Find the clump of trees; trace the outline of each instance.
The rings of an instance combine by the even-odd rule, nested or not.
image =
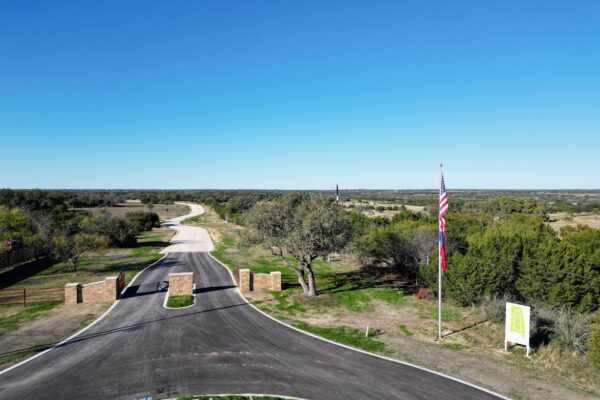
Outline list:
[[[562,230],[560,237],[538,217],[516,214],[502,220],[483,223],[474,219],[470,227],[457,234],[448,230],[448,259],[449,269],[445,276],[445,290],[449,297],[463,305],[477,304],[484,296],[505,296],[539,306],[559,307],[566,306],[582,311],[592,311],[599,307],[600,297],[600,230],[582,226]],[[436,262],[420,267],[421,276],[435,289],[437,284],[437,255],[433,255]],[[452,221],[450,216],[447,226],[451,226]]]
[[[71,210],[67,202],[81,204],[95,198],[87,194],[82,195],[82,199],[75,201],[73,197],[60,192],[27,191],[21,192],[2,190],[0,194],[0,200],[15,206],[0,203],[0,252],[8,251],[7,245],[8,241],[14,241],[20,245],[34,249],[35,257],[50,256],[69,263],[74,273],[82,261],[89,257],[94,252],[110,246],[123,247],[134,247],[137,243],[137,236],[140,232],[149,230],[160,225],[158,214],[147,212],[131,213],[122,218],[114,216],[104,210],[94,213]],[[96,198],[97,204],[106,204],[114,196],[107,196],[101,201]]]
[[[249,211],[246,220],[252,231],[248,238],[250,243],[259,244],[271,250],[272,254],[280,258],[286,266],[295,272],[305,295],[310,296],[316,296],[317,292],[313,268],[313,262],[319,257],[326,258],[329,254],[341,250],[346,244],[350,238],[350,226],[342,211],[332,199],[323,196],[315,195],[308,196],[296,194],[288,194],[276,200],[267,201],[258,203]]]
[[[135,231],[140,232],[153,230],[151,229],[160,227],[160,221],[159,217],[156,213],[150,212],[130,212],[125,215],[126,221],[132,226]]]

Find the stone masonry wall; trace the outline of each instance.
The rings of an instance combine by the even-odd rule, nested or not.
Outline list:
[[[238,281],[238,285],[242,293],[251,291],[252,286],[251,281],[251,275],[252,275],[249,269],[240,269],[239,272]]]
[[[82,293],[81,291],[82,287],[80,283],[69,283],[65,285],[65,304],[76,304],[82,302],[81,297]]]
[[[274,290],[275,291],[282,291],[281,282],[281,272],[271,272],[270,274],[262,273],[253,273],[246,269],[239,269],[238,285],[242,293],[252,291],[257,291],[261,292]]]
[[[104,281],[100,281],[82,285],[79,283],[70,283],[65,285],[65,303],[68,304],[85,303],[96,302],[113,301],[117,299],[124,285],[125,276],[123,271],[119,276],[107,277]]]
[[[185,273],[169,273],[169,296],[193,295],[193,272],[187,272]]]

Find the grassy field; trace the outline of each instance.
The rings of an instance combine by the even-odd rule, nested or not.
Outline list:
[[[593,228],[600,229],[600,215],[588,213],[574,214],[563,212],[558,213],[552,213],[548,215],[549,219],[548,223],[554,230],[559,231],[561,227],[568,226],[575,226],[579,224],[583,225],[587,225]]]
[[[182,295],[180,296],[169,296],[169,297],[167,301],[167,307],[176,308],[187,307],[192,305],[194,301],[194,297],[191,295]]]
[[[208,228],[216,244],[214,255],[236,272],[238,268],[248,268],[255,272],[281,271],[284,276],[284,290],[280,292],[249,293],[245,296],[260,309],[299,328],[338,342],[359,348],[388,355],[466,379],[515,398],[534,399],[558,398],[571,399],[583,399],[596,398],[600,392],[600,373],[583,360],[559,350],[546,347],[535,349],[531,358],[525,358],[523,349],[516,347],[508,353],[503,352],[503,325],[487,321],[482,310],[475,308],[464,308],[445,301],[442,314],[444,339],[437,342],[437,300],[418,300],[412,293],[398,289],[378,275],[365,274],[356,263],[346,259],[334,263],[318,262],[315,267],[319,296],[311,298],[302,296],[299,285],[295,284],[295,274],[283,266],[279,260],[259,249],[246,249],[239,246],[239,234],[244,228],[223,221],[207,207],[207,213],[191,222]],[[365,338],[367,326],[371,334]]]

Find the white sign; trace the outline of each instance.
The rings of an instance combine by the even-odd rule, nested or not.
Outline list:
[[[527,352],[527,356],[529,356],[530,350],[529,342],[530,322],[530,307],[522,305],[507,302],[506,305],[505,340],[505,351],[508,351],[508,342],[519,344],[526,346]]]

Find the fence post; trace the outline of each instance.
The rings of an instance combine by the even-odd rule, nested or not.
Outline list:
[[[23,292],[23,307],[26,307],[26,290],[24,287]]]

